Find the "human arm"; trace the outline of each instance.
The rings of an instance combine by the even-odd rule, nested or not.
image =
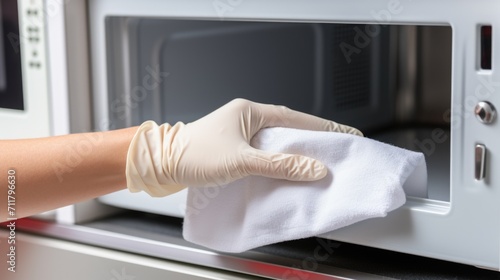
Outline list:
[[[15,169],[15,206],[16,218],[27,216],[83,201],[126,188],[125,168],[127,151],[131,140],[135,133],[137,127],[103,132],[85,133],[43,138],[16,140],[0,140],[1,157],[0,164],[0,178],[3,182],[0,186],[0,205],[4,208],[0,210],[0,221],[5,221],[7,217],[7,182],[8,170]]]

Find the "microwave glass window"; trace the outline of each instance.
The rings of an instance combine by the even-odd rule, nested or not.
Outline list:
[[[149,118],[158,122],[191,122],[209,113],[232,99],[239,97],[259,102],[285,105],[291,108],[357,127],[368,137],[424,153],[428,164],[428,198],[448,202],[450,195],[449,181],[450,159],[451,57],[452,32],[449,26],[411,26],[317,23],[220,21],[122,17],[107,17],[106,22],[106,39],[109,118],[116,128],[139,124]]]
[[[0,108],[22,110],[24,109],[24,105],[22,87],[20,43],[17,1],[0,1]]]

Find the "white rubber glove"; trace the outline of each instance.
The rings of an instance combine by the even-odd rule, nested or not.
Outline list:
[[[343,132],[362,135],[357,129],[293,110],[280,106],[261,104],[242,99],[236,99],[197,121],[185,125],[179,122],[173,126],[166,124],[159,126],[154,121],[147,121],[140,126],[129,147],[126,166],[127,187],[132,192],[144,191],[155,197],[165,196],[181,190],[187,186],[207,186],[222,185],[249,175],[256,175],[298,181],[311,181],[323,178],[327,172],[325,166],[318,161],[305,156],[264,152],[249,146],[251,138],[263,127],[283,127],[312,130]]]

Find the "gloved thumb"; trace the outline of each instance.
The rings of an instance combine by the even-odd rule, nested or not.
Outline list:
[[[245,170],[251,175],[255,175],[279,179],[284,179],[294,181],[313,181],[321,179],[325,177],[327,173],[327,169],[320,161],[304,156],[291,154],[277,153],[273,153],[267,152],[253,148],[252,148],[245,154]]]

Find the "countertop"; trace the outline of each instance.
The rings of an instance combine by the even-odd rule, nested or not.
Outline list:
[[[500,273],[466,265],[351,244],[318,238],[309,238],[270,245],[240,254],[227,254],[215,252],[188,242],[182,238],[182,219],[131,211],[127,211],[117,215],[78,225],[62,225],[51,222],[31,219],[22,219],[17,221],[19,231],[32,233],[112,249],[231,271],[250,274],[271,279],[416,279],[500,279]]]

